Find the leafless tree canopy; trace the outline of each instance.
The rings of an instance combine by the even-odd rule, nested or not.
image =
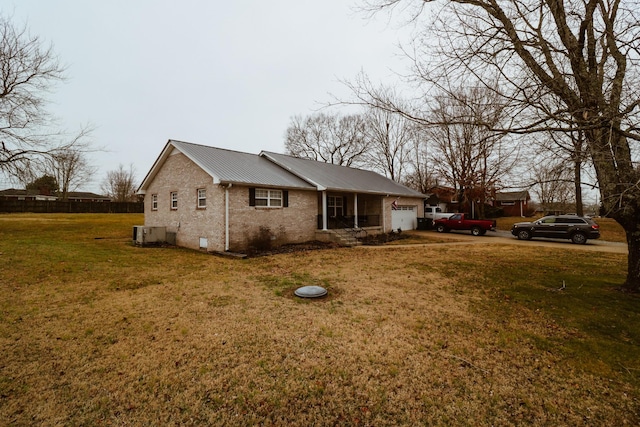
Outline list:
[[[368,148],[366,156],[366,164],[368,168],[377,171],[391,179],[402,183],[411,172],[412,151],[416,148],[421,136],[418,126],[399,115],[385,110],[374,108],[369,108],[365,116],[366,120],[366,136]]]
[[[28,34],[26,28],[16,28],[8,18],[0,15],[0,172],[14,174],[25,168],[39,155],[48,152],[51,148],[51,133],[47,131],[51,118],[45,108],[45,95],[52,85],[63,78],[64,69],[59,63],[51,47],[44,47],[39,38]]]
[[[365,134],[365,119],[360,115],[347,115],[319,113],[305,118],[297,116],[292,119],[285,136],[285,150],[291,155],[344,166],[359,166],[363,164],[363,156],[367,149]]]
[[[434,97],[434,107],[427,117],[433,124],[426,128],[427,139],[432,145],[432,163],[441,177],[455,189],[458,194],[457,200],[473,203],[479,201],[480,214],[482,214],[485,201],[491,198],[496,189],[501,187],[503,178],[514,168],[518,159],[518,149],[506,132],[495,130],[504,127],[509,120],[505,103],[494,92],[482,87],[468,87],[448,90]]]
[[[136,201],[136,190],[137,186],[135,178],[135,170],[132,164],[130,165],[128,170],[120,163],[118,170],[107,171],[107,176],[101,185],[101,189],[104,194],[109,196],[114,202],[132,202]]]

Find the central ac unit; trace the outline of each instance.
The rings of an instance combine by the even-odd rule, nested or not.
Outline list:
[[[138,245],[143,245],[161,243],[166,242],[166,227],[146,226],[133,226],[133,242]]]

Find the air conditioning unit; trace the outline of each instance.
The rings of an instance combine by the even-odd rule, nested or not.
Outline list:
[[[166,227],[146,226],[133,226],[133,240],[134,244],[143,246],[145,245],[162,243],[166,242]]]

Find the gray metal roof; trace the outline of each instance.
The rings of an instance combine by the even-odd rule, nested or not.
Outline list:
[[[175,149],[180,151],[212,177],[214,182],[247,185],[255,185],[296,189],[340,191],[411,197],[426,197],[422,194],[374,172],[305,159],[264,151],[257,155],[174,140],[169,140],[158,158],[140,185],[139,192],[144,192],[171,153]]]
[[[412,197],[426,197],[423,194],[400,184],[390,179],[371,171],[337,165],[270,152],[263,151],[260,155],[266,157],[283,168],[313,184],[320,190],[330,190]]]
[[[170,147],[174,147],[186,156],[214,178],[214,182],[253,185],[260,185],[287,188],[314,189],[314,187],[303,180],[290,173],[283,173],[282,169],[268,160],[258,155],[240,152],[174,140],[169,140],[163,152],[141,185],[141,189],[146,188],[147,181],[155,175],[155,169],[161,165],[170,153]]]
[[[530,198],[528,191],[524,190],[523,191],[509,192],[496,192],[496,200],[501,201],[514,201],[529,200]]]

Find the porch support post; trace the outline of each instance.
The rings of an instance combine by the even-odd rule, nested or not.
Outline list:
[[[322,221],[323,231],[327,231],[327,196],[326,191],[322,191]]]
[[[387,233],[386,226],[386,210],[385,212],[386,205],[386,201],[389,196],[388,195],[384,197],[381,197],[381,203],[382,223],[382,229],[383,233]]]
[[[358,222],[358,194],[356,193],[354,193],[354,228],[358,228],[359,227]]]

